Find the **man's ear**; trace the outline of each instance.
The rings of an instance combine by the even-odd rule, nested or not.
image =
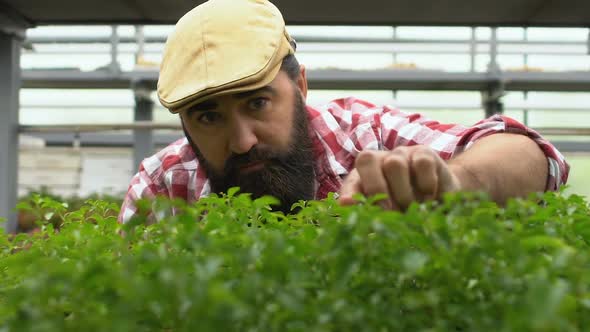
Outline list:
[[[308,87],[307,84],[306,71],[305,66],[300,64],[299,77],[298,75],[297,81],[296,83],[302,95],[304,101],[306,100]]]

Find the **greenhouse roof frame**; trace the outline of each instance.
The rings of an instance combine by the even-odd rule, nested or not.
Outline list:
[[[441,1],[423,0],[406,1],[402,0],[364,0],[361,8],[355,0],[324,0],[320,1],[306,0],[275,0],[274,3],[280,8],[287,23],[294,25],[426,25],[431,26],[442,25],[517,26],[553,26],[586,27],[590,25],[590,0],[506,0],[500,1],[478,0],[445,0]],[[59,0],[48,1],[34,0],[0,0],[0,13],[10,13],[11,17],[19,16],[34,25],[63,24],[173,24],[186,12],[204,1],[174,0],[105,0],[101,1]]]

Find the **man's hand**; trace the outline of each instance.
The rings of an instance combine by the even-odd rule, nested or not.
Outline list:
[[[358,193],[370,196],[381,193],[388,194],[388,199],[380,202],[385,209],[404,210],[413,202],[440,198],[443,193],[460,190],[461,186],[459,178],[455,172],[435,151],[428,147],[417,145],[419,146],[399,147],[392,151],[362,151],[356,158],[355,167],[345,179],[340,191],[339,203],[343,205],[350,205],[356,202],[351,196]]]
[[[382,202],[383,207],[391,209],[404,210],[414,201],[421,201],[441,198],[442,193],[456,191],[482,191],[488,194],[496,203],[503,204],[511,197],[526,197],[529,193],[544,191],[548,177],[548,161],[540,147],[531,139],[523,135],[500,133],[481,138],[470,148],[447,161],[442,160],[431,147],[423,146],[400,147],[392,151],[364,151],[359,154],[355,162],[355,167],[344,181],[340,194],[339,202],[344,205],[355,204],[352,195],[358,193],[370,196],[381,193],[388,194],[388,200]]]

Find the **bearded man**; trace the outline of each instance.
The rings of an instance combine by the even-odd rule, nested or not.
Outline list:
[[[384,192],[388,197],[380,203],[385,209],[403,210],[412,202],[440,198],[443,193],[453,191],[485,191],[497,202],[503,203],[510,197],[525,196],[531,192],[557,189],[566,182],[569,168],[562,155],[535,131],[506,116],[495,115],[470,127],[454,124],[442,124],[417,114],[409,114],[389,106],[380,106],[351,97],[335,100],[322,107],[312,107],[305,104],[308,90],[305,67],[295,59],[295,43],[286,30],[282,14],[267,0],[210,0],[193,9],[179,20],[167,41],[160,70],[158,96],[162,105],[180,116],[185,136],[142,162],[130,185],[119,216],[119,222],[127,222],[137,213],[136,200],[158,196],[184,199],[190,203],[213,192],[222,193],[235,186],[255,197],[272,194],[282,202],[276,209],[289,214],[291,205],[300,200],[323,199],[331,192],[337,193],[341,204],[354,204],[353,195],[359,193],[369,196]]]

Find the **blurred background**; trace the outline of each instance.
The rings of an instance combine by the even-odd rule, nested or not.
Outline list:
[[[419,112],[442,122],[473,124],[487,115],[499,110],[540,131],[564,153],[572,167],[568,192],[590,196],[590,135],[590,92],[568,91],[581,73],[587,81],[590,68],[589,42],[590,30],[585,28],[560,28],[396,26],[290,26],[288,30],[298,42],[297,57],[308,69],[310,82],[309,105],[319,105],[332,99],[351,95],[379,104],[390,104],[408,112]],[[79,26],[43,26],[27,30],[20,61],[24,85],[20,92],[20,123],[23,127],[20,136],[18,190],[20,196],[42,189],[61,196],[87,196],[94,193],[123,195],[139,161],[182,135],[178,118],[163,108],[152,90],[166,37],[173,27],[169,25],[85,25]],[[520,91],[509,91],[488,82],[490,75],[501,75],[509,85],[512,81]]]

